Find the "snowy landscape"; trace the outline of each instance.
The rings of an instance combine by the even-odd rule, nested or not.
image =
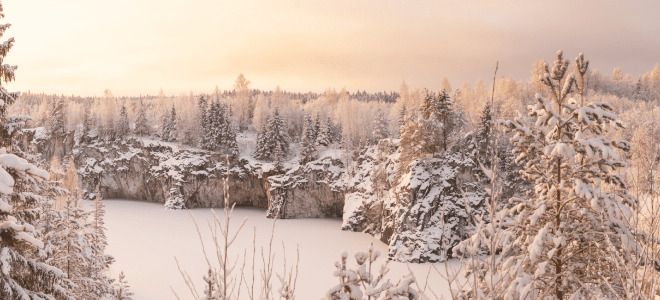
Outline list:
[[[506,1],[496,3],[354,3],[353,11],[334,3],[285,3],[205,1],[188,5],[181,0],[164,0],[158,7],[141,0],[102,4],[78,0],[59,5],[39,0],[48,16],[21,2],[7,0],[0,8],[0,134],[0,300],[97,299],[101,300],[164,299],[224,300],[229,299],[425,300],[430,299],[660,299],[660,56],[658,4],[581,2],[574,9],[588,11],[600,28],[592,28],[559,6],[522,4],[523,16]],[[625,26],[624,46],[614,55],[600,38],[618,30]],[[447,25],[432,32],[448,38],[440,43],[418,35],[419,29]],[[527,35],[525,43],[500,48],[507,39]],[[373,40],[375,36],[408,41],[387,46]],[[57,30],[24,25],[38,19]],[[363,40],[336,39],[335,33],[361,36]],[[485,43],[477,32],[495,30]],[[571,26],[575,38],[562,34],[564,26]],[[490,19],[473,13],[488,8]],[[127,47],[117,45],[116,35],[126,39]],[[35,44],[42,37],[52,50]],[[79,33],[85,41],[68,41]],[[551,11],[557,19],[540,18]],[[71,68],[59,65],[74,58]],[[236,26],[236,15],[247,16]],[[214,9],[225,18],[209,15]],[[164,87],[152,88],[161,79]]]

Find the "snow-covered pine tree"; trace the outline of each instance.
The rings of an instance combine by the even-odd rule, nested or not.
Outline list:
[[[220,128],[220,120],[221,108],[219,102],[213,101],[210,105],[208,110],[206,113],[206,129],[203,133],[203,143],[202,148],[209,150],[214,150],[219,148],[218,139]]]
[[[315,159],[317,153],[315,137],[315,125],[309,115],[306,115],[303,127],[301,146],[300,163],[305,164]]]
[[[375,265],[376,260],[381,256],[379,250],[374,250],[372,245],[367,252],[357,252],[354,257],[357,266],[353,268],[349,267],[348,258],[348,254],[344,252],[341,256],[341,260],[335,263],[335,269],[334,276],[338,277],[339,284],[331,288],[326,294],[324,300],[342,300],[347,299],[351,300],[376,299],[391,299],[410,300],[419,299],[421,293],[413,287],[415,280],[413,276],[405,276],[393,284],[386,276],[390,272],[387,263],[378,268]]]
[[[317,112],[316,117],[314,120],[313,126],[313,130],[312,134],[315,142],[321,130],[321,117],[319,113],[318,114]]]
[[[66,134],[65,103],[64,97],[55,97],[49,101],[48,122],[48,129],[50,134],[54,137],[62,137]]]
[[[92,115],[91,114],[91,104],[89,103],[85,103],[83,109],[83,113],[81,125],[80,141],[83,143],[86,143],[91,141],[91,132],[94,128],[93,129],[94,124]]]
[[[343,129],[341,123],[337,123],[333,122],[331,118],[329,116],[327,119],[328,128],[330,133],[329,138],[330,143],[342,143],[343,138]]]
[[[135,135],[142,136],[149,135],[150,133],[150,128],[148,119],[147,114],[147,107],[141,99],[140,101],[137,116],[136,118],[134,131]]]
[[[289,137],[287,134],[287,125],[285,120],[281,117],[278,108],[274,112],[269,128],[269,136],[268,140],[272,143],[272,147],[274,156],[273,159],[283,160],[287,157],[289,150]]]
[[[89,221],[91,213],[81,208],[78,201],[80,196],[77,187],[77,171],[72,159],[69,159],[62,182],[68,191],[61,195],[64,205],[61,211],[51,221],[51,228],[48,236],[48,240],[52,250],[48,252],[49,256],[46,261],[63,270],[65,275],[75,286],[69,290],[77,299],[100,299],[109,292],[110,282],[104,272],[108,269],[106,265],[95,272],[97,253],[95,248],[94,239],[97,232],[96,228],[90,231],[86,229],[90,227]],[[105,260],[105,254],[101,253],[101,259]],[[103,246],[100,251],[105,251]],[[99,212],[95,209],[95,214]]]
[[[125,104],[122,104],[120,111],[119,117],[117,120],[116,131],[117,135],[120,139],[124,138],[128,135],[130,134],[130,126],[128,114]]]
[[[91,226],[92,230],[86,235],[89,241],[91,253],[90,262],[88,265],[88,276],[92,282],[93,286],[92,292],[93,296],[99,298],[103,295],[109,293],[111,281],[106,274],[110,265],[114,260],[112,256],[106,254],[107,241],[105,224],[104,220],[105,212],[105,207],[103,201],[103,197],[100,190],[100,185],[97,184],[94,192],[92,195],[94,204],[94,208],[91,221]]]
[[[186,208],[185,204],[185,200],[179,186],[173,186],[169,191],[169,195],[164,205],[166,209],[175,210],[180,209],[184,209]]]
[[[133,294],[127,281],[125,275],[123,271],[121,271],[118,276],[118,278],[114,285],[113,290],[113,299],[116,300],[132,300]]]
[[[424,126],[429,127],[428,131],[437,131],[431,136],[436,140],[428,145],[434,147],[439,146],[439,149],[430,150],[433,152],[442,150],[445,151],[449,148],[450,137],[461,124],[460,116],[456,113],[453,101],[449,95],[444,90],[439,93],[428,92],[422,104],[421,111],[423,117],[429,122]]]
[[[209,150],[215,151],[221,154],[229,155],[232,157],[237,157],[239,153],[236,132],[231,120],[231,113],[228,106],[220,102],[214,101],[206,113],[206,130],[203,134],[203,148]]]
[[[231,157],[237,157],[239,153],[238,145],[236,138],[236,131],[232,123],[231,111],[227,105],[221,103],[221,120],[220,133],[218,138],[221,146],[219,150],[220,154],[228,155]]]
[[[373,138],[373,142],[377,144],[381,140],[389,137],[389,126],[387,118],[382,110],[378,109],[376,113],[376,117],[374,120],[374,128],[372,134]]]
[[[631,283],[626,271],[627,265],[633,258],[635,245],[628,221],[636,204],[626,192],[626,184],[617,172],[625,165],[621,153],[628,151],[628,143],[614,138],[608,133],[622,127],[611,107],[600,103],[581,104],[571,96],[576,84],[575,76],[567,73],[569,65],[560,51],[552,67],[545,66],[541,81],[547,87],[550,99],[537,94],[537,104],[529,107],[529,114],[533,121],[518,120],[506,122],[506,126],[513,134],[511,139],[517,160],[523,164],[523,176],[535,185],[532,197],[523,201],[515,202],[513,207],[501,212],[499,222],[504,225],[500,253],[502,262],[493,269],[487,263],[480,266],[477,293],[486,298],[523,299],[540,298],[565,299],[616,298],[635,298],[625,292]],[[579,73],[587,67],[581,53],[575,63]]]
[[[268,144],[266,143],[268,131],[268,125],[270,122],[270,116],[266,116],[266,121],[262,123],[262,125],[257,134],[255,151],[252,156],[258,159],[267,159],[267,153],[269,152],[268,148]]]
[[[281,117],[278,109],[275,109],[274,113],[268,120],[268,124],[264,132],[260,132],[258,143],[257,141],[258,146],[254,154],[255,158],[265,160],[276,161],[280,163],[287,157],[289,149],[289,138],[287,134],[287,129],[286,122]]]
[[[490,153],[488,149],[491,144],[491,140],[493,120],[492,108],[488,102],[484,107],[482,111],[478,125],[476,131],[474,135],[473,146],[473,151],[472,155],[481,163],[486,167],[490,167],[490,160],[488,154]]]
[[[161,133],[161,140],[168,142],[175,142],[177,138],[178,133],[177,128],[177,120],[176,111],[173,105],[168,113],[166,112],[163,118],[163,123]]]
[[[409,166],[412,161],[419,158],[423,155],[429,141],[428,137],[425,134],[425,130],[422,122],[414,115],[408,113],[407,118],[400,130],[400,147],[401,151],[399,163],[399,175],[403,174],[408,171]]]
[[[28,212],[34,212],[36,207],[46,206],[52,199],[40,196],[46,192],[44,182],[48,175],[46,171],[39,168],[22,158],[10,153],[3,148],[0,152],[0,224],[0,234],[1,238],[0,243],[0,299],[72,299],[72,295],[67,292],[66,281],[61,270],[42,261],[35,253],[44,247],[43,243],[38,237],[34,226],[30,221],[39,221],[40,217]],[[17,97],[17,93],[10,93],[4,88],[4,84],[14,79],[14,72],[17,67],[3,63],[0,67],[0,112],[0,121],[3,134],[0,137],[0,145],[5,146],[13,144],[6,130],[6,114],[7,106],[13,104]],[[15,39],[11,38],[0,44],[0,61],[4,61],[5,57],[13,45]],[[0,24],[0,38],[11,25]],[[0,18],[4,18],[3,6],[0,2]]]
[[[208,125],[209,127],[208,112],[207,114],[208,106],[208,100],[206,95],[200,96],[198,101],[197,122],[199,130],[198,135],[199,133],[198,146],[202,148],[205,148],[208,142],[207,139],[208,135],[207,131],[209,130]]]
[[[233,158],[238,157],[239,153],[239,149],[238,147],[236,129],[229,123],[226,128],[227,128],[225,144],[221,153],[222,154],[228,155]],[[232,122],[230,117],[226,119],[228,122]]]
[[[213,300],[218,299],[218,292],[217,294],[218,289],[217,276],[216,274],[211,267],[209,267],[207,275],[203,277],[204,285],[204,296],[203,300]]]
[[[326,121],[320,126],[319,131],[316,137],[316,144],[322,146],[328,146],[333,142],[332,139],[333,134],[332,133],[333,126],[332,121],[330,117],[328,117]]]

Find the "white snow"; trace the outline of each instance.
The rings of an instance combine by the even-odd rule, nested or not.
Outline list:
[[[202,277],[207,271],[198,237],[194,227],[193,218],[201,227],[207,248],[211,243],[208,224],[212,217],[211,209],[179,210],[165,210],[161,204],[120,200],[106,200],[106,222],[108,229],[108,253],[114,256],[117,261],[110,267],[114,276],[123,270],[135,294],[135,299],[175,299],[172,289],[183,299],[192,299],[178,270],[174,258],[178,259],[182,267],[195,281],[198,290],[202,291]],[[333,274],[335,270],[334,263],[340,259],[341,253],[347,251],[351,258],[356,252],[366,251],[372,242],[379,252],[387,253],[387,246],[367,234],[341,231],[341,219],[290,219],[277,221],[273,246],[280,259],[283,243],[286,248],[287,260],[290,264],[295,261],[296,246],[300,246],[300,273],[296,287],[296,299],[319,299],[337,283]],[[230,254],[235,257],[246,249],[249,253],[252,247],[252,229],[256,227],[258,252],[261,246],[267,247],[272,220],[265,218],[266,211],[255,209],[237,208],[232,221],[235,228],[244,218],[248,221],[237,241],[237,245]],[[390,277],[394,283],[408,272],[405,264],[390,262]],[[431,272],[430,285],[433,289],[449,296],[446,283],[438,274]],[[411,264],[410,268],[422,281],[428,272],[429,264]],[[275,264],[275,271],[280,273],[283,264],[278,260]],[[279,281],[275,277],[272,283],[275,289],[279,287]],[[450,267],[455,268],[459,263],[451,260]],[[257,260],[257,272],[261,261],[258,255]],[[354,260],[348,260],[354,266]]]

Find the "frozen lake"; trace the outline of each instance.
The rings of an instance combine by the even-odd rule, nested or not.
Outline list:
[[[193,220],[199,224],[204,237],[206,248],[210,250],[211,238],[208,224],[212,217],[211,209],[172,211],[165,210],[161,204],[120,200],[106,200],[106,222],[109,246],[107,252],[115,257],[116,261],[110,269],[114,275],[123,269],[137,300],[176,299],[172,289],[183,299],[193,299],[186,286],[177,268],[175,257],[179,260],[183,269],[192,277],[199,292],[203,291],[202,276],[206,274],[207,268]],[[338,260],[342,252],[347,251],[351,258],[349,263],[354,264],[353,254],[358,251],[366,251],[371,243],[385,256],[387,252],[386,245],[366,234],[340,231],[341,220],[333,219],[294,219],[290,220],[278,220],[275,231],[274,248],[278,259],[275,264],[275,272],[281,272],[282,245],[286,246],[287,262],[294,263],[297,245],[300,249],[300,260],[296,294],[297,299],[321,299],[329,288],[337,284],[337,279],[333,276],[334,262]],[[246,250],[250,253],[252,248],[253,228],[256,228],[257,252],[261,246],[267,247],[272,226],[272,220],[265,218],[265,210],[240,208],[235,211],[232,223],[235,229],[245,218],[247,222],[229,255],[235,259]],[[390,263],[390,277],[395,281],[400,275],[408,273],[406,264]],[[446,291],[446,283],[440,276],[432,272],[429,283],[437,291]],[[425,278],[429,265],[409,265],[418,278]],[[275,276],[272,283],[275,290],[280,287],[280,282]],[[256,261],[258,273],[261,260],[258,254]],[[379,259],[380,264],[385,260]],[[249,254],[248,265],[251,259]]]

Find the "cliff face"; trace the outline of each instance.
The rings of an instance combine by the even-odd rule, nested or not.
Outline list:
[[[230,175],[227,181],[231,203],[240,206],[247,206],[267,209],[267,217],[292,218],[325,217],[342,217],[343,193],[337,184],[343,171],[343,164],[338,158],[325,157],[304,166],[298,166],[278,172],[269,164],[245,160],[229,160],[229,171],[225,158],[202,150],[187,148],[181,148],[176,145],[156,142],[132,140],[126,142],[112,143],[98,143],[81,146],[76,149],[76,160],[85,190],[91,190],[99,182],[104,196],[108,198],[123,198],[162,203],[177,208],[223,207],[224,203],[224,177]]]
[[[363,149],[352,168],[347,171],[342,160],[343,154],[338,150],[328,150],[319,154],[319,158],[302,166],[292,161],[279,170],[273,164],[244,159],[227,161],[224,157],[203,150],[150,140],[130,139],[124,141],[102,142],[74,145],[69,151],[73,153],[78,167],[83,189],[91,192],[99,182],[104,197],[131,199],[161,203],[171,209],[223,207],[224,203],[223,193],[226,176],[230,197],[229,202],[236,205],[264,208],[268,217],[287,218],[307,218],[330,217],[343,219],[342,229],[368,233],[389,245],[389,257],[395,260],[413,262],[431,262],[445,260],[452,255],[451,248],[467,236],[473,227],[474,217],[481,215],[485,194],[470,172],[475,166],[474,162],[455,152],[436,157],[419,159],[406,168],[400,168],[398,140],[383,140],[379,144]],[[41,140],[38,147],[49,146]]]
[[[269,177],[267,181],[269,205],[267,213],[268,217],[289,218],[296,218],[341,217],[344,201],[344,196],[341,179],[344,171],[344,165],[338,157],[326,156],[302,166],[298,165],[284,174]]]
[[[342,229],[370,233],[389,245],[389,257],[394,260],[412,262],[432,262],[445,260],[452,256],[452,248],[459,242],[467,237],[473,228],[474,217],[484,213],[483,206],[486,195],[471,174],[474,164],[470,159],[456,153],[447,154],[439,157],[419,159],[412,162],[408,168],[400,168],[398,161],[398,152],[397,141],[383,140],[379,145],[365,149],[358,160],[358,169],[347,180],[347,190],[344,209]]]
[[[99,182],[105,198],[123,198],[162,203],[179,201],[180,208],[219,207],[224,206],[224,177],[229,175],[228,183],[230,202],[240,206],[249,206],[266,208],[268,203],[263,179],[253,171],[254,167],[244,160],[233,160],[229,162],[229,171],[225,159],[197,149],[180,148],[176,145],[145,141],[131,140],[125,142],[111,143],[97,143],[78,147],[75,154],[84,189],[90,190]]]

